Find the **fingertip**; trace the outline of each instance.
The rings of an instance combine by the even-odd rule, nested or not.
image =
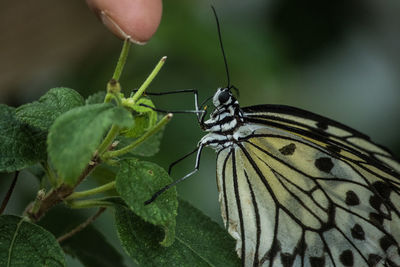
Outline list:
[[[121,39],[125,39],[130,37],[131,41],[138,44],[145,44],[155,33],[160,23],[162,14],[162,0],[85,0],[90,8],[100,19],[107,28],[115,35]]]

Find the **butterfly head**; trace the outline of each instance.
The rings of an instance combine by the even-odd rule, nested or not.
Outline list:
[[[219,107],[229,105],[236,102],[236,100],[231,91],[230,88],[226,87],[224,88],[218,88],[217,92],[214,94],[213,101],[214,106],[218,108]]]
[[[235,87],[231,86],[229,87],[219,88],[216,92],[213,97],[213,105],[215,106],[215,110],[210,114],[210,119],[206,121],[202,124],[202,128],[207,131],[216,133],[220,134],[224,132],[231,132],[241,125],[243,121],[243,115],[238,102],[230,90]]]

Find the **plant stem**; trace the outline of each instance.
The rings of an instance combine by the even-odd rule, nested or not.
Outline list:
[[[45,191],[44,189],[40,189],[37,193],[37,195],[32,207],[31,212],[35,214],[36,213],[38,212],[41,206],[42,202],[45,197]]]
[[[0,209],[0,216],[3,213],[11,197],[13,191],[15,187],[17,179],[18,179],[19,171],[16,171],[14,177],[10,186],[2,202]]]
[[[102,207],[106,207],[114,205],[110,202],[104,200],[94,199],[89,199],[87,200],[79,200],[68,202],[67,203],[70,208],[77,209],[85,208]]]
[[[173,115],[170,113],[165,116],[154,126],[148,131],[139,138],[132,143],[118,150],[105,152],[102,156],[106,159],[119,156],[127,153],[131,150],[133,149],[144,141],[149,137],[151,136],[161,129],[165,124],[169,122]]]
[[[98,164],[98,158],[94,157],[92,160],[93,164],[88,164],[79,177],[77,183],[72,187],[65,184],[62,184],[58,187],[52,190],[46,195],[42,201],[40,206],[37,212],[32,212],[32,209],[28,209],[27,213],[30,219],[34,222],[39,220],[49,209],[63,201],[67,197],[72,194],[74,190],[90,173]]]
[[[105,151],[107,151],[109,147],[112,143],[115,138],[119,133],[119,127],[114,124],[111,128],[101,144],[100,145],[97,151],[98,151],[97,153],[98,155],[102,155]]]
[[[122,105],[121,92],[121,87],[118,81],[112,79],[107,83],[106,90],[107,88],[107,93],[104,100],[104,103],[109,103],[113,98],[119,107],[120,106]]]
[[[73,193],[64,200],[68,200],[67,201],[79,198],[83,198],[89,196],[107,191],[115,188],[115,181],[111,181],[113,182],[110,182],[101,186],[88,190],[79,192],[75,192]]]
[[[81,231],[85,228],[90,224],[96,220],[106,209],[105,207],[101,207],[95,214],[90,217],[84,222],[73,229],[69,232],[57,238],[57,241],[60,243],[76,234],[77,233]]]
[[[144,92],[149,85],[156,76],[164,64],[167,58],[166,56],[165,56],[161,58],[161,59],[155,67],[151,73],[144,82],[138,90],[133,96],[132,99],[134,104],[137,101]]]
[[[121,75],[125,64],[129,53],[129,49],[131,44],[129,36],[128,38],[124,40],[123,46],[121,51],[120,56],[117,63],[112,79],[119,81]]]

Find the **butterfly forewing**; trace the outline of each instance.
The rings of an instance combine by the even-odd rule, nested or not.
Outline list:
[[[394,160],[392,154],[386,149],[372,142],[369,137],[349,127],[337,122],[311,112],[296,108],[282,105],[260,105],[256,106],[246,107],[242,109],[248,121],[265,124],[272,125],[303,136],[313,138],[317,141],[322,141],[327,145],[331,145],[331,149],[336,150],[343,148],[347,150],[351,150],[355,155],[359,154],[368,156],[370,160],[375,159],[379,161],[381,165],[388,166],[389,169],[400,170],[400,165],[398,161]]]
[[[370,141],[368,137],[346,126],[313,113],[285,106],[265,105],[243,108],[243,127],[247,127],[249,134],[219,150],[217,162],[217,179],[223,218],[230,233],[237,241],[237,250],[245,266],[395,266],[400,264],[399,250],[400,236],[400,226],[399,213],[400,204],[398,163],[387,150]]]

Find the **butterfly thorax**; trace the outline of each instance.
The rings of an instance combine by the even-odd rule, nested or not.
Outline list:
[[[219,88],[215,94],[213,98],[213,102],[215,109],[211,114],[209,119],[203,123],[203,129],[208,132],[219,134],[228,135],[233,133],[236,129],[242,125],[243,119],[243,114],[236,99],[232,94],[228,88]]]
[[[210,114],[210,118],[202,124],[202,128],[209,133],[201,139],[200,144],[206,146],[210,146],[218,150],[228,146],[231,146],[242,137],[242,131],[244,119],[243,118],[243,113],[236,98],[232,94],[228,88],[219,88],[213,98],[213,103],[216,109]]]

